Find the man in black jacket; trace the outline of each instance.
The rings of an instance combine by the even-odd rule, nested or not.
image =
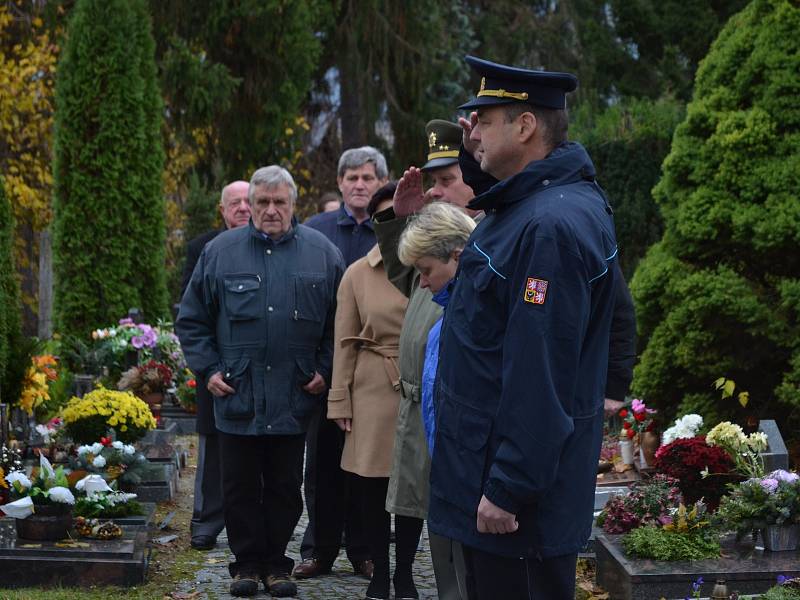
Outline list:
[[[197,376],[197,405],[198,461],[195,483],[194,506],[191,522],[191,547],[200,550],[209,550],[215,546],[217,537],[224,526],[219,448],[213,413],[213,401],[204,380]],[[205,245],[226,229],[231,229],[248,224],[250,217],[250,206],[248,198],[249,183],[245,181],[234,181],[223,188],[219,208],[224,224],[224,229],[213,230],[200,235],[187,243],[187,254],[182,281],[182,296],[185,291],[195,267]]]

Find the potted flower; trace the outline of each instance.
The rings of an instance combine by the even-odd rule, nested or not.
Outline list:
[[[677,486],[677,481],[664,475],[659,474],[647,479],[638,481],[632,484],[630,490],[627,494],[611,498],[601,512],[597,519],[597,525],[602,527],[608,533],[616,534],[626,533],[635,528],[645,525],[662,525],[668,522],[671,509],[678,507],[681,500],[680,492]]]
[[[192,377],[182,382],[178,387],[177,391],[177,395],[180,406],[189,413],[197,413],[197,406],[196,379]]]
[[[796,550],[800,541],[800,477],[795,473],[782,470],[777,470],[761,477],[754,477],[735,485],[729,495],[722,498],[716,518],[719,527],[726,530],[735,530],[738,540],[748,533],[761,532],[765,549],[775,551]]]
[[[144,400],[150,408],[157,420],[159,419],[160,411],[165,392],[172,386],[172,370],[166,365],[154,360],[150,360],[144,364],[135,366],[124,372],[117,385],[120,390],[132,392]]]
[[[645,469],[652,464],[655,452],[658,446],[658,439],[653,432],[654,422],[652,416],[658,411],[648,408],[641,399],[633,399],[630,406],[619,410],[619,416],[622,420],[623,427],[620,438],[626,438],[632,441],[638,434],[641,466]]]
[[[144,514],[142,507],[136,500],[137,494],[121,492],[114,489],[100,476],[96,474],[91,474],[78,481],[75,487],[80,494],[75,505],[74,514],[87,519],[96,518],[122,518],[130,516]]]
[[[5,476],[5,481],[12,487],[12,496],[15,500],[0,507],[5,514],[16,519],[17,536],[24,539],[35,540],[57,540],[67,538],[72,525],[72,508],[75,503],[75,499],[70,489],[64,469],[60,465],[55,471],[45,456],[40,456],[40,466],[36,475],[30,479],[21,471],[13,471]]]
[[[62,411],[61,417],[64,422],[65,433],[75,442],[84,444],[93,442],[109,435],[109,430],[113,430],[117,439],[126,444],[132,443],[144,436],[148,431],[156,427],[156,422],[147,404],[130,392],[109,390],[102,386],[99,387],[81,398],[73,397]]]
[[[740,426],[726,421],[715,426],[706,436],[706,443],[711,446],[719,446],[729,453],[735,465],[735,470],[744,477],[751,478],[758,478],[764,476],[764,463],[760,453],[766,450],[768,446],[767,434],[761,432],[757,432],[746,435]]]
[[[726,485],[738,481],[742,478],[734,471],[735,465],[729,454],[718,446],[708,446],[704,435],[685,438],[679,436],[656,451],[654,466],[657,472],[665,474],[676,479],[685,502],[690,503],[703,499],[712,513],[718,506],[721,498],[727,491]],[[669,439],[673,436],[666,431],[663,439]]]
[[[102,437],[99,442],[78,447],[76,456],[70,458],[70,465],[75,472],[94,474],[109,482],[117,481],[122,488],[130,488],[140,483],[151,470],[155,471],[159,467],[148,462],[143,454],[135,450],[134,446],[115,441],[108,437]]]

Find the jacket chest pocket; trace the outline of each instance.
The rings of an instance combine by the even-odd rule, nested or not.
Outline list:
[[[299,273],[293,277],[293,291],[294,295],[292,317],[294,321],[301,321],[317,323],[324,321],[329,304],[327,296],[328,295],[325,275],[320,273]]]
[[[498,299],[503,281],[499,275],[492,270],[487,263],[483,261],[474,263],[465,268],[460,277],[463,281],[463,289],[461,293],[463,301],[459,303],[459,308],[463,313],[465,324],[472,332],[474,339],[486,341],[496,339],[503,331],[505,320],[503,316],[507,309]]]
[[[231,321],[241,321],[257,319],[262,315],[260,297],[261,279],[260,275],[246,274],[232,274],[224,279],[224,298],[225,306],[228,317]]]

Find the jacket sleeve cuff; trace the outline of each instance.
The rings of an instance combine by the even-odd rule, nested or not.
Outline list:
[[[609,373],[607,380],[605,391],[605,397],[610,399],[623,401],[628,394],[631,380],[625,377],[617,377]]]
[[[486,483],[484,489],[484,494],[489,501],[504,510],[515,515],[519,514],[520,505],[514,497],[505,490],[499,480],[491,478]]]
[[[352,405],[349,388],[344,388],[340,387],[331,389],[328,394],[328,408],[327,415],[328,419],[352,418]]]

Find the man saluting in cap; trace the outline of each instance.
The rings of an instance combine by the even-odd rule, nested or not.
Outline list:
[[[472,599],[514,598],[557,600],[574,598],[576,554],[587,541],[591,528],[596,472],[603,427],[603,403],[615,285],[617,247],[611,210],[596,180],[594,167],[583,146],[567,141],[566,94],[577,87],[577,79],[571,74],[518,69],[467,56],[481,80],[477,97],[460,108],[476,109],[467,123],[459,160],[464,179],[478,194],[468,207],[487,213],[463,251],[442,328],[436,402],[437,428],[431,471],[430,530],[453,541],[456,568],[465,597]]]

